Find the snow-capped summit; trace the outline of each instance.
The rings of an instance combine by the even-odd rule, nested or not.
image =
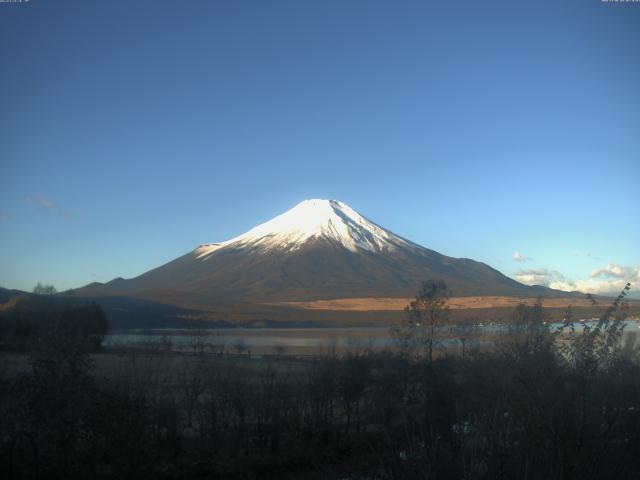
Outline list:
[[[279,249],[290,251],[298,250],[309,240],[327,240],[354,252],[361,250],[380,252],[405,247],[413,247],[412,243],[375,224],[344,203],[336,200],[311,199],[303,201],[284,213],[258,226],[239,236],[222,243],[209,244],[198,247],[195,252],[197,258],[207,258],[214,252],[226,247],[237,248],[258,248],[266,250]]]

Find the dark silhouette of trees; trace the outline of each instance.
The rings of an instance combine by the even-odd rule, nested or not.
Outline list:
[[[516,326],[525,331],[537,330],[543,327],[546,321],[546,317],[543,304],[544,300],[541,296],[538,296],[534,304],[530,306],[521,301],[512,312],[511,317],[511,321],[512,325]]]
[[[80,338],[88,342],[93,350],[99,349],[108,330],[108,324],[106,316],[100,306],[94,303],[71,307],[67,306],[57,320],[57,325],[53,328],[60,334],[69,337],[75,337]]]
[[[426,355],[429,361],[433,361],[433,351],[438,339],[439,328],[449,320],[449,311],[447,303],[452,295],[444,280],[429,280],[422,283],[421,289],[416,295],[415,299],[406,307],[408,334],[410,338],[423,348]]]
[[[41,295],[54,295],[57,293],[57,289],[52,285],[47,285],[43,284],[39,281],[36,286],[33,289],[33,293]]]
[[[15,305],[6,311],[0,311],[0,348],[15,350],[27,350],[44,338],[55,336],[61,336],[78,338],[87,343],[90,349],[95,350],[99,349],[108,330],[108,320],[101,307],[95,303],[81,304],[65,304],[55,297],[39,296],[20,297],[15,300]]]
[[[312,359],[278,356],[256,360],[247,356],[174,353],[164,351],[124,354],[92,353],[80,320],[91,314],[84,310],[62,311],[56,319],[57,334],[38,338],[26,371],[11,371],[0,364],[0,469],[7,478],[203,478],[290,479],[301,478],[456,479],[593,480],[638,478],[640,474],[640,357],[633,343],[622,343],[618,319],[612,318],[602,326],[549,331],[540,302],[518,307],[511,317],[518,328],[487,349],[474,348],[461,355],[428,355],[428,344],[423,355],[412,356],[401,350],[374,352],[358,348],[348,352],[332,351]]]

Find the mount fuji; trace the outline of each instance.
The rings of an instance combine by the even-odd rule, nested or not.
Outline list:
[[[353,298],[396,297],[409,298],[418,290],[421,281],[434,278],[444,279],[455,296],[564,296],[569,294],[543,287],[523,285],[485,264],[470,259],[449,257],[414,243],[395,234],[366,218],[344,203],[336,200],[311,199],[304,201],[282,214],[236,237],[221,243],[205,244],[166,264],[130,279],[117,278],[107,283],[94,283],[68,293],[75,295],[96,297],[115,296],[151,299],[172,305],[189,306],[196,304],[214,306],[231,300],[260,304],[282,302]]]

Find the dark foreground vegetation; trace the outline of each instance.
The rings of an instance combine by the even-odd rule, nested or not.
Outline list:
[[[410,479],[414,478],[499,479],[595,479],[636,478],[640,473],[640,366],[635,348],[620,343],[615,328],[574,336],[560,343],[546,329],[526,328],[495,351],[430,359],[409,349],[393,353],[363,353],[303,360],[275,357],[259,360],[203,355],[89,354],[87,343],[66,335],[43,338],[30,356],[30,370],[20,373],[5,368],[0,377],[0,466],[4,478],[292,478]],[[111,358],[113,367],[104,367],[105,358]]]
[[[28,297],[19,296],[9,301],[0,312],[0,350],[19,351],[26,351],[49,338],[58,337],[65,337],[83,343],[85,347],[95,351],[100,349],[103,339],[108,330],[108,320],[103,310],[98,304],[85,302],[76,304],[71,304],[60,301],[47,294]]]
[[[18,354],[4,352],[0,369],[0,469],[3,478],[99,478],[381,479],[627,479],[640,477],[640,362],[633,335],[624,336],[614,307],[596,327],[573,330],[570,310],[565,333],[548,331],[540,303],[515,309],[513,334],[492,349],[468,349],[461,355],[445,355],[439,352],[436,326],[447,318],[445,285],[427,283],[409,307],[406,328],[397,330],[398,348],[385,352],[361,351],[338,355],[331,353],[306,360],[276,355],[255,360],[243,355],[179,355],[167,350],[152,354],[136,352],[96,353],[96,333],[78,325],[83,315],[99,320],[100,314],[94,307],[57,311],[49,328],[39,324],[29,343],[28,369],[13,369],[9,360]]]

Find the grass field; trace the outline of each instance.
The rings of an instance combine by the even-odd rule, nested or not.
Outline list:
[[[380,297],[378,298],[348,298],[325,300],[283,302],[270,303],[270,305],[288,306],[308,310],[357,311],[402,311],[412,299],[406,298],[396,298]],[[452,297],[448,303],[449,307],[455,310],[497,308],[513,308],[522,302],[532,305],[537,300],[533,298],[526,298],[499,296],[470,296],[468,297]],[[545,307],[556,308],[562,308],[571,305],[575,307],[592,307],[592,303],[587,298],[551,298],[543,300]],[[630,300],[630,307],[640,308],[640,300]],[[604,306],[610,302],[603,302]]]

